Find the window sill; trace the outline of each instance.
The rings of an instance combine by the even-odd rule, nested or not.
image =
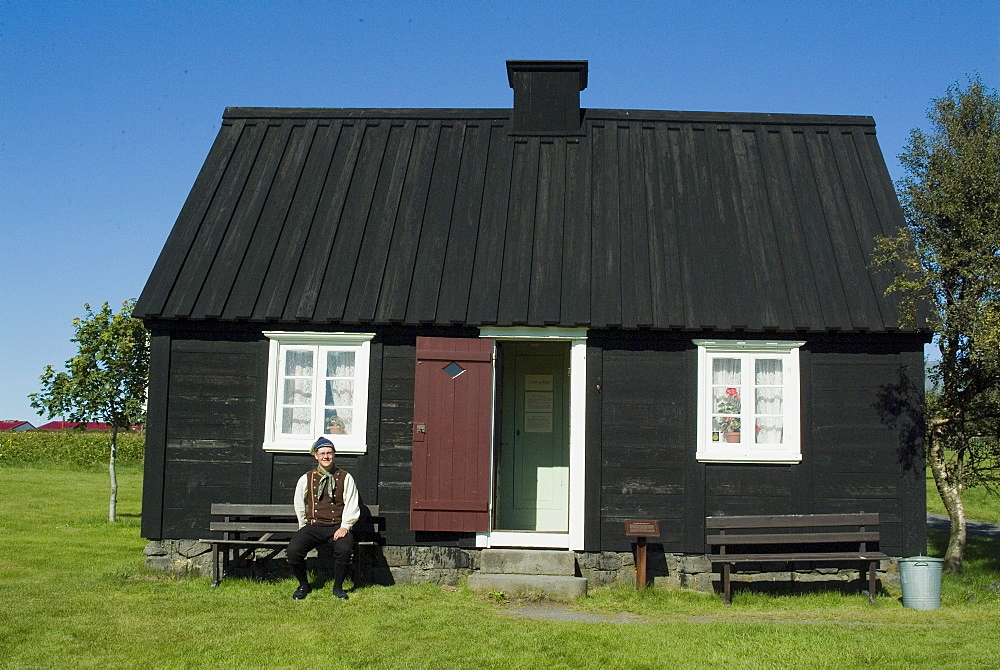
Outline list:
[[[308,441],[290,440],[278,440],[270,442],[264,442],[263,447],[264,451],[278,453],[310,453],[313,440]],[[364,443],[356,443],[338,442],[335,436],[327,436],[334,441],[337,454],[363,454],[367,453],[367,445]]]
[[[801,462],[802,458],[800,453],[785,451],[760,452],[753,452],[738,450],[729,450],[725,453],[720,451],[704,452],[698,452],[695,457],[699,462],[722,463],[758,463],[781,464],[795,464]]]

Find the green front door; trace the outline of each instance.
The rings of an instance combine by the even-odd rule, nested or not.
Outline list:
[[[501,371],[499,388],[501,413],[501,428],[496,487],[496,530],[566,532],[568,528],[569,476],[569,390],[570,345],[566,343],[536,342],[500,342]]]

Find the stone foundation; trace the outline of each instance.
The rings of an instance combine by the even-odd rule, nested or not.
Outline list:
[[[207,576],[211,576],[211,546],[194,540],[155,540],[149,542],[142,552],[146,557],[146,567],[179,574],[193,573]]]
[[[448,547],[404,546],[386,546],[380,548],[382,552],[373,552],[375,561],[373,566],[376,579],[371,580],[376,583],[401,584],[413,584],[430,583],[453,586],[457,585],[460,579],[479,569],[480,550],[470,550]]]
[[[404,546],[387,546],[378,548],[360,547],[361,582],[385,585],[429,583],[452,586],[479,569],[481,550],[450,547]],[[819,568],[815,569],[777,572],[735,572],[732,577],[734,588],[779,593],[831,589],[831,583],[844,592],[857,592],[859,575],[856,569]],[[720,578],[705,555],[651,553],[647,556],[647,581],[658,588],[681,588],[710,593],[716,593]],[[211,575],[211,546],[191,539],[150,541],[144,551],[147,567],[182,574],[193,573],[207,576]],[[634,584],[636,577],[634,555],[630,552],[575,552],[578,575],[587,579],[588,588],[619,583]],[[291,576],[282,554],[271,560],[260,560],[231,566],[230,575],[265,579]],[[898,559],[889,559],[881,563],[877,577],[883,586],[899,587]],[[322,553],[310,559],[310,568],[320,573],[332,572],[330,558]],[[257,555],[262,559],[269,552],[259,549]]]

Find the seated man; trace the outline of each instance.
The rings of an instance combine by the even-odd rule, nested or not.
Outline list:
[[[286,557],[299,584],[293,595],[296,600],[304,599],[312,590],[308,582],[305,558],[310,550],[326,542],[332,545],[335,559],[333,593],[335,597],[346,600],[348,596],[343,589],[343,582],[350,563],[353,541],[351,529],[361,516],[357,490],[351,474],[334,467],[335,447],[329,439],[320,436],[312,446],[311,451],[317,462],[317,467],[304,474],[298,481],[294,496],[294,506],[300,527],[292,537],[286,550]]]

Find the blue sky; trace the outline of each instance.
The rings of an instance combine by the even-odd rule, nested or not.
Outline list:
[[[991,1],[813,2],[595,2],[432,2],[154,2],[0,0],[0,298],[0,418],[41,422],[25,396],[38,390],[38,377],[46,363],[59,368],[74,352],[71,322],[85,302],[118,304],[139,294],[217,132],[225,106],[356,107],[508,107],[513,103],[503,63],[507,59],[585,59],[590,61],[589,86],[580,96],[584,107],[873,115],[892,176],[902,176],[897,160],[912,127],[925,126],[928,104],[951,84],[978,73],[989,87],[1000,87],[1000,3]]]

